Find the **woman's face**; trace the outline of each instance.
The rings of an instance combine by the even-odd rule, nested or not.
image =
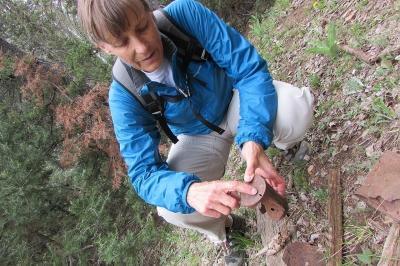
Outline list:
[[[115,55],[121,58],[121,59],[135,68],[141,70],[148,72],[152,72],[160,66],[163,60],[163,48],[161,38],[151,12],[147,12],[141,4],[142,10],[139,11],[139,19],[136,19],[136,16],[130,16],[130,22],[129,20],[130,29],[122,34],[121,38],[116,39],[112,37],[108,42],[101,42],[98,44],[101,49],[107,53]]]

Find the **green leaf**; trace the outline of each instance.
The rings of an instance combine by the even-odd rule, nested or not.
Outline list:
[[[396,116],[395,112],[391,108],[386,105],[382,98],[378,97],[376,97],[373,101],[372,109],[377,113],[381,115],[382,116],[387,117],[388,120],[394,119]]]
[[[316,41],[312,42],[311,47],[307,50],[312,53],[325,55],[335,59],[336,55],[337,57],[338,51],[336,40],[336,29],[334,24],[331,22],[328,26],[327,33],[327,39],[323,41]]]
[[[336,44],[336,28],[334,23],[329,23],[327,31],[327,45],[330,47],[334,47]]]
[[[328,47],[324,45],[315,45],[315,46],[308,49],[309,52],[317,54],[329,55],[330,52],[329,47]]]

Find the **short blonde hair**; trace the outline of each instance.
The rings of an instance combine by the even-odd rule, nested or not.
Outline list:
[[[111,37],[117,40],[120,38],[121,34],[127,31],[131,25],[130,25],[128,17],[135,16],[138,20],[140,17],[139,10],[141,9],[140,5],[143,5],[145,11],[150,12],[150,7],[146,0],[78,0],[78,14],[83,28],[86,32],[93,43],[97,44],[100,42],[110,42],[110,37]]]

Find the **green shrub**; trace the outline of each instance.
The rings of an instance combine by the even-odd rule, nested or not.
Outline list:
[[[323,41],[313,41],[311,45],[312,47],[308,49],[309,52],[317,54],[321,54],[327,56],[331,58],[336,58],[338,54],[338,48],[336,38],[336,29],[334,24],[333,23],[329,23],[327,29],[327,39]]]

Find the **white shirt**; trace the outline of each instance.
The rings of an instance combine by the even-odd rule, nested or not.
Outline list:
[[[167,86],[176,87],[176,85],[174,81],[173,76],[171,64],[168,60],[164,58],[162,63],[161,64],[157,69],[152,72],[147,72],[142,70],[145,75],[152,81],[158,82],[167,85]]]

